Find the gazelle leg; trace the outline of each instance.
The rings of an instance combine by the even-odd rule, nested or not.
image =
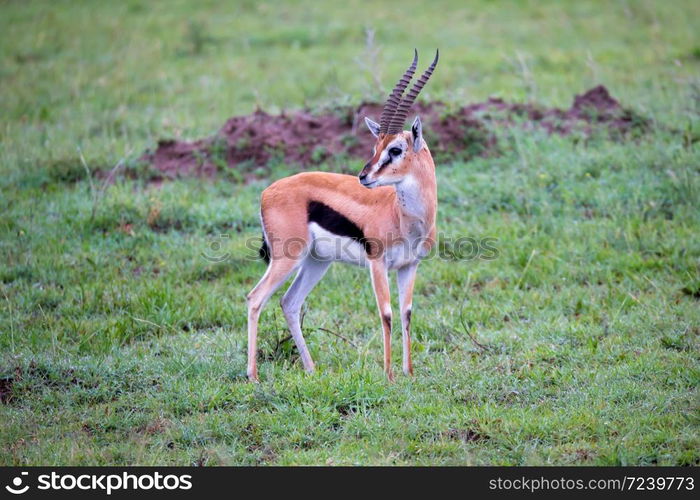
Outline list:
[[[306,345],[305,340],[302,334],[300,322],[300,314],[301,308],[307,296],[324,275],[328,268],[331,262],[330,260],[324,261],[315,259],[311,256],[307,256],[303,261],[298,273],[293,282],[281,300],[281,305],[291,334],[294,339],[302,361],[305,371],[310,372],[314,372],[314,364]]]
[[[412,302],[413,291],[418,263],[398,269],[397,274],[401,320],[402,326],[402,340],[403,354],[402,363],[403,373],[407,375],[413,375],[413,370],[411,358],[411,344],[410,329]]]
[[[383,332],[384,362],[384,370],[388,380],[393,381],[393,373],[391,365],[391,328],[392,316],[389,285],[386,266],[383,261],[378,259],[370,261],[370,267],[372,283],[382,324]]]
[[[258,381],[256,358],[257,356],[257,334],[259,317],[262,309],[270,297],[286,280],[298,263],[298,259],[283,257],[271,261],[266,272],[254,289],[247,295],[248,309],[248,341],[247,364],[247,376],[252,381]]]

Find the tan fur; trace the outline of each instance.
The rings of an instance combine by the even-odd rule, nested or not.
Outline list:
[[[402,132],[403,138],[408,145],[403,160],[372,174],[380,181],[394,182],[410,177],[413,186],[417,186],[417,200],[420,210],[410,209],[403,204],[394,185],[381,186],[370,189],[361,185],[356,176],[319,172],[300,173],[277,181],[263,191],[261,201],[261,216],[271,258],[267,272],[248,296],[248,377],[257,381],[257,325],[261,309],[274,292],[298,267],[309,244],[308,206],[310,201],[321,202],[356,224],[370,241],[378,242],[368,255],[371,278],[382,323],[384,351],[384,369],[388,378],[392,380],[390,335],[391,325],[391,311],[386,252],[416,230],[426,238],[425,251],[429,251],[434,243],[436,231],[437,194],[434,164],[429,150],[425,143],[418,153],[413,151],[413,140],[411,132]],[[411,374],[409,319],[415,273],[418,261],[398,269],[399,281],[404,283],[401,310],[404,355],[403,372]],[[382,151],[401,135],[382,135],[377,140],[373,157],[362,172],[369,173],[379,160]],[[299,340],[295,337],[305,368],[313,372],[313,363],[301,335]]]

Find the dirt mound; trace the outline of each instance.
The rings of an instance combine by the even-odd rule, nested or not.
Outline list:
[[[363,119],[366,115],[378,120],[382,105],[378,103],[364,103],[357,107],[339,108],[320,113],[302,111],[272,115],[259,110],[252,114],[230,118],[214,137],[189,142],[160,140],[155,151],[147,151],[140,159],[151,166],[155,177],[169,178],[194,175],[212,177],[220,174],[242,179],[252,176],[257,169],[276,161],[311,167],[322,163],[348,159],[360,160],[368,158],[374,139],[364,127]],[[442,102],[417,103],[411,112],[421,115],[432,152],[439,158],[469,158],[496,154],[499,146],[493,127],[518,125],[542,128],[548,132],[565,135],[579,133],[587,136],[600,129],[616,137],[648,127],[648,122],[631,111],[624,108],[612,97],[604,86],[598,86],[575,98],[570,109],[547,108],[534,104],[509,103],[497,98],[451,110]],[[345,162],[352,171],[357,169],[357,161]]]

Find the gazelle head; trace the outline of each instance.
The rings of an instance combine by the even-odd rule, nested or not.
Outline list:
[[[375,136],[376,140],[371,159],[367,162],[359,175],[359,179],[362,185],[369,188],[385,185],[397,184],[409,175],[414,168],[420,168],[420,163],[417,159],[422,150],[426,149],[422,133],[421,119],[417,115],[409,131],[404,131],[403,128],[409,109],[432,74],[438,62],[439,52],[437,52],[434,61],[416,82],[407,94],[403,96],[404,91],[410,82],[416,70],[418,55],[415,50],[413,62],[399,81],[388,98],[383,109],[379,124],[365,116],[365,122],[371,133]]]

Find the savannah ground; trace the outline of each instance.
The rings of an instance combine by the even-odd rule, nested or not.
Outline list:
[[[691,1],[549,2],[400,2],[400,6],[351,0],[337,3],[0,1],[0,253],[0,463],[7,465],[170,464],[657,464],[698,465],[700,458],[698,407],[700,312],[700,74],[699,3]],[[193,139],[213,134],[227,117],[255,110],[314,109],[383,98],[407,64],[415,45],[426,61],[436,46],[442,50],[441,64],[420,98],[458,106],[494,95],[513,101],[568,107],[574,95],[598,84],[653,124],[647,132],[622,138],[599,133],[584,141],[520,127],[499,130],[499,155],[456,162],[442,156],[439,166],[439,228],[445,239],[443,256],[423,263],[418,274],[413,320],[415,377],[388,384],[382,375],[380,328],[367,271],[335,265],[308,299],[303,327],[319,372],[311,376],[302,372],[275,295],[260,319],[261,385],[245,383],[246,310],[244,297],[265,270],[245,246],[259,240],[258,195],[270,181],[306,168],[278,161],[255,169],[255,180],[184,178],[161,183],[149,182],[136,159],[162,137]],[[461,236],[496,239],[497,259],[463,259],[447,242]],[[121,162],[121,173],[110,186],[98,174]],[[358,173],[365,158],[348,158],[342,170]],[[400,363],[400,334],[394,328],[395,367]],[[228,257],[219,263],[202,257],[214,251]],[[375,29],[374,45],[368,45],[366,28]]]

